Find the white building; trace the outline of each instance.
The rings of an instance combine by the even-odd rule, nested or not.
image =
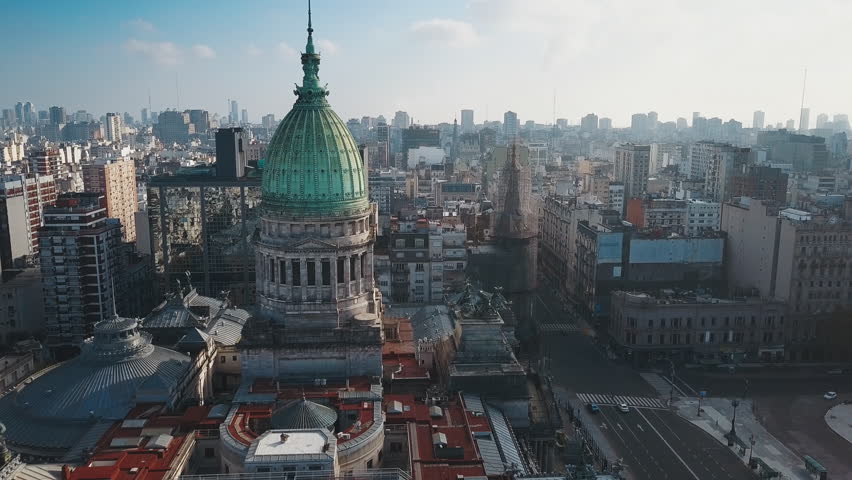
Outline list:
[[[122,126],[121,115],[114,113],[106,113],[105,129],[105,133],[107,141],[112,142],[122,142]]]
[[[608,196],[606,204],[608,209],[615,210],[622,214],[624,213],[624,208],[625,188],[623,182],[611,182],[608,186]]]
[[[408,154],[408,168],[411,169],[421,163],[428,165],[435,165],[443,163],[446,154],[443,148],[439,147],[431,147],[421,146],[421,147],[409,149]]]
[[[721,204],[717,202],[712,202],[693,199],[687,200],[686,231],[686,235],[691,236],[696,236],[702,231],[709,229],[715,231],[720,230],[721,212]]]

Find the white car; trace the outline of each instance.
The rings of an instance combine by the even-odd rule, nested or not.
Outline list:
[[[629,408],[627,404],[626,403],[622,403],[618,405],[618,407],[619,411],[623,413],[627,413],[629,412]]]
[[[830,391],[824,394],[824,399],[829,400],[833,400],[837,398],[837,393],[832,391]]]

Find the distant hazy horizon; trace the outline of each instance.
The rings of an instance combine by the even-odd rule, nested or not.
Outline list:
[[[612,118],[616,127],[629,126],[631,113],[657,111],[660,121],[673,121],[699,111],[706,117],[736,118],[749,128],[754,110],[765,110],[767,126],[793,118],[798,126],[804,68],[809,69],[805,105],[810,108],[811,128],[818,114],[852,113],[852,63],[847,61],[846,21],[852,17],[852,3],[837,0],[756,2],[681,2],[665,0],[642,2],[531,0],[487,0],[415,2],[315,0],[314,9],[315,38],[322,54],[321,80],[329,84],[331,104],[342,118],[383,115],[390,121],[395,111],[406,110],[417,123],[452,122],[462,108],[474,109],[476,123],[501,119],[506,109],[517,112],[521,122],[551,123],[554,118],[566,118],[575,125],[586,112]],[[263,1],[251,2],[58,2],[47,8],[40,2],[15,2],[3,8],[7,16],[0,107],[9,108],[19,101],[32,101],[40,111],[57,104],[70,113],[81,108],[98,115],[108,111],[128,112],[137,119],[150,93],[154,112],[177,107],[177,86],[180,92],[180,108],[201,108],[225,115],[227,99],[236,99],[254,123],[267,113],[283,116],[293,103],[293,84],[302,80],[298,54],[305,43],[306,1]]]

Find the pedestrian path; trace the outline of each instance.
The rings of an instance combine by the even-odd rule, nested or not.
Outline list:
[[[826,422],[832,430],[848,442],[852,443],[852,405],[846,404],[839,404],[828,410],[824,417]]]
[[[640,374],[662,397],[669,397],[672,393],[677,394],[681,393],[679,389],[675,389],[667,379],[657,373],[645,372],[641,372]]]
[[[647,397],[629,396],[602,394],[578,393],[577,396],[583,403],[595,403],[599,405],[618,405],[623,403],[633,407],[642,408],[649,408],[664,409],[668,407],[661,399]]]
[[[545,324],[540,324],[539,329],[541,333],[575,333],[581,331],[578,325],[571,323],[547,323]]]

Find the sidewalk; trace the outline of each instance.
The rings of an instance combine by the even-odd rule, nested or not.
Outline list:
[[[736,434],[746,445],[750,444],[750,438],[753,434],[755,439],[753,456],[761,459],[773,469],[781,473],[784,479],[810,480],[812,478],[805,469],[801,459],[765,429],[753,415],[751,400],[741,400],[736,412]],[[720,398],[708,398],[701,401],[701,416],[697,416],[698,406],[698,398],[688,397],[675,402],[674,406],[678,414],[711,435],[721,443],[727,446],[726,435],[730,432],[733,409],[730,399]],[[736,445],[730,449],[742,457],[744,463],[748,462],[748,451],[742,456],[739,446]]]
[[[848,442],[852,443],[852,405],[848,404],[840,404],[831,408],[825,415],[825,421],[832,430]]]

